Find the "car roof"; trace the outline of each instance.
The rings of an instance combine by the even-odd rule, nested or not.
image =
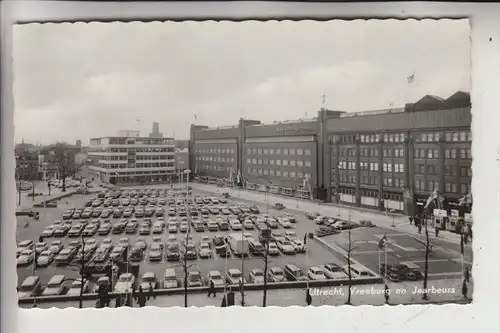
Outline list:
[[[63,275],[57,275],[53,276],[49,281],[49,284],[54,283],[60,283],[64,280],[65,276]]]
[[[122,277],[129,277],[134,275],[131,273],[123,273],[119,276]]]
[[[27,286],[35,284],[36,282],[40,280],[38,276],[29,276],[23,281],[22,285],[25,286]]]
[[[235,269],[235,268],[234,269],[230,269],[229,268],[228,273],[232,274],[235,273],[241,273],[239,269]]]
[[[156,274],[153,272],[147,272],[143,274],[143,278],[150,277],[156,277]]]

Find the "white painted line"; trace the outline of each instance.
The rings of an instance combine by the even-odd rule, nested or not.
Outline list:
[[[441,262],[447,262],[450,260],[448,259],[430,259],[426,261],[430,263]],[[425,260],[414,260],[411,262],[418,263],[425,263]]]
[[[372,244],[378,244],[379,242],[380,241],[371,240],[369,241],[367,241],[367,243]]]
[[[388,244],[389,244],[404,251],[409,251],[408,249],[390,240],[389,239]]]
[[[405,261],[407,262],[402,262],[400,263],[409,267],[409,268],[418,269],[420,268],[420,266],[415,264],[414,262],[410,261]]]
[[[383,253],[386,251],[354,251],[351,253],[356,254],[374,254]],[[391,249],[387,249],[387,252],[393,252],[395,251]]]
[[[445,272],[443,273],[428,273],[428,276],[434,277],[437,276],[437,277],[442,276],[462,276],[462,272]]]
[[[456,259],[452,259],[453,262],[458,263],[462,263],[462,259],[460,258]],[[463,263],[465,264],[472,265],[472,262],[468,261],[464,259]]]

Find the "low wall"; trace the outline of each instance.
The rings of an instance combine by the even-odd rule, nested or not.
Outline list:
[[[62,199],[73,196],[75,193],[76,195],[76,191],[70,191],[59,195],[40,202],[37,202],[33,204],[33,207],[37,207],[41,208],[46,207],[50,207],[48,204],[55,202],[61,199]],[[43,204],[47,204],[48,205],[45,205]]]
[[[267,283],[267,290],[280,289],[304,289],[308,287],[314,287],[318,288],[323,287],[340,286],[349,285],[349,279],[329,279],[331,280],[313,281],[296,281],[275,283],[273,282]],[[40,296],[36,297],[36,303],[51,302],[60,302],[77,301],[81,298],[79,295],[59,295],[55,296]],[[182,295],[186,291],[182,288],[162,289],[154,290],[153,295],[159,296],[166,295]],[[373,277],[371,278],[353,278],[351,281],[351,285],[375,284],[381,282],[380,277]],[[247,291],[264,290],[264,284],[245,284],[244,289]],[[204,287],[194,287],[188,288],[188,293],[208,293],[208,287]],[[35,302],[33,297],[18,299],[18,304],[27,304]],[[82,300],[93,300],[97,298],[97,294],[92,293],[82,295]],[[240,290],[238,285],[227,286],[227,289],[237,293]],[[224,286],[219,286],[215,288],[218,293],[224,291]],[[117,293],[111,293],[112,298],[119,296],[125,296],[125,294]]]
[[[348,263],[347,258],[347,254],[345,250],[341,248],[327,243],[315,235],[313,238],[316,241],[324,248],[341,260],[345,261],[346,265]],[[365,268],[365,270],[373,274],[377,278],[379,282],[377,283],[382,283],[383,279],[375,272],[369,269],[355,260],[351,258],[351,260],[350,258],[351,264],[360,266]]]

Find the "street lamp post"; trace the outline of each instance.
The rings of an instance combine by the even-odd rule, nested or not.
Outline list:
[[[188,191],[189,178],[191,171],[190,169],[186,169],[184,172],[186,175],[186,190]]]

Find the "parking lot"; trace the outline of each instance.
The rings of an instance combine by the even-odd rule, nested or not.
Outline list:
[[[96,194],[87,196],[81,195],[75,195],[69,198],[60,200],[57,208],[37,209],[40,213],[40,220],[28,222],[30,226],[26,226],[26,218],[18,218],[17,241],[32,240],[36,243],[43,230],[57,220],[72,221],[71,225],[77,224],[82,219],[73,219],[63,220],[62,215],[66,210],[73,208],[83,208],[90,199],[96,198]],[[307,240],[307,253],[299,253],[286,255],[280,252],[269,259],[269,269],[276,267],[282,268],[287,264],[292,263],[306,271],[308,267],[332,263],[342,264],[331,253],[314,241]],[[198,270],[205,279],[208,273],[214,270],[218,271],[223,275],[229,269],[233,268],[242,269],[242,260],[231,255],[226,259],[219,257],[213,248],[210,258],[203,259],[198,256],[196,260],[189,260],[190,271]],[[137,229],[132,233],[128,234],[124,232],[117,234],[100,235],[96,234],[86,238],[94,238],[99,246],[104,239],[110,239],[114,246],[123,238],[128,237],[130,246],[134,244],[138,238],[144,239],[149,246],[152,242],[153,237],[161,236],[163,242],[167,241],[168,237],[174,235],[182,245],[186,234],[180,232],[170,233],[166,229],[160,234],[139,235]],[[183,281],[184,275],[182,261],[174,262],[167,262],[164,254],[159,262],[150,262],[147,249],[143,260],[139,261],[141,275],[146,272],[154,272],[159,280],[162,281],[166,268],[175,268],[179,282]],[[37,268],[35,275],[40,277],[42,285],[46,285],[52,276],[61,274],[67,277],[69,285],[71,280],[79,277],[78,264],[67,266],[57,266],[53,263],[46,268]],[[303,240],[305,234],[313,231],[314,224],[303,216],[295,215],[296,223],[292,223],[292,227],[285,229],[280,226],[272,232],[283,233],[287,231],[294,231],[298,239]],[[189,230],[194,244],[198,245],[202,237],[209,237],[210,241],[215,235],[224,236],[233,233],[243,233],[239,231],[208,231],[205,225],[204,232]],[[246,275],[253,268],[265,269],[263,257],[251,255],[244,259],[244,268]],[[26,277],[33,275],[33,265],[30,264],[22,267],[18,267],[18,284],[22,283]],[[54,241],[61,240],[66,248],[71,241],[77,241],[82,238],[71,238],[67,236],[61,237],[48,237],[43,240],[49,245]],[[231,206],[241,201],[236,198],[231,198],[225,203],[202,205],[208,207]],[[125,217],[116,217],[112,215],[106,218],[88,218],[89,221],[96,219],[102,223],[105,220],[110,220],[112,226]],[[156,203],[155,208],[160,207],[164,212],[163,220],[168,224],[169,219],[168,212],[170,204],[163,205]],[[253,230],[243,230],[258,240],[259,230],[254,226]],[[207,193],[193,191],[192,197],[205,197]],[[280,216],[283,212],[270,209],[269,216]],[[210,214],[208,219],[227,218],[227,216],[220,214],[215,215]],[[266,213],[266,205],[256,204],[262,213]],[[160,218],[153,216],[150,218],[153,224]],[[101,209],[114,209],[113,205],[107,208],[100,206]],[[144,217],[137,217],[138,222],[144,221]],[[135,217],[127,217],[128,221]],[[160,198],[164,194],[159,194]],[[180,216],[176,216],[179,221]]]
[[[351,234],[352,246],[356,247],[352,253],[352,258],[367,267],[374,271],[378,271],[379,263],[385,263],[385,248],[379,250],[379,241],[387,234],[387,264],[392,265],[402,264],[418,270],[423,273],[425,260],[425,241],[424,236],[418,237],[414,237],[404,233],[395,233],[393,230],[377,227],[365,228],[353,229]],[[429,280],[446,279],[459,278],[462,274],[460,246],[456,247],[450,246],[450,244],[434,238],[431,241],[431,251],[429,255],[428,265],[428,274]],[[348,248],[347,232],[344,232],[339,234],[327,236],[321,239],[330,244],[339,246],[343,248]],[[472,249],[467,248],[464,257],[464,267],[471,267],[472,257]]]

